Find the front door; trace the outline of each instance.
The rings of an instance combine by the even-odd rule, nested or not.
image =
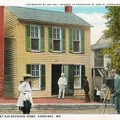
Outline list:
[[[61,74],[61,71],[62,65],[52,65],[52,92],[51,90],[53,96],[54,95],[58,95],[58,89],[59,91],[58,84],[57,83],[59,78]]]
[[[60,76],[61,76],[61,72],[64,72],[65,73],[65,77],[67,78],[68,85],[67,83],[65,94],[69,96],[72,96],[74,93],[74,65],[64,65],[60,64],[62,65],[52,65],[52,95],[58,95],[58,92],[59,88],[57,83]]]

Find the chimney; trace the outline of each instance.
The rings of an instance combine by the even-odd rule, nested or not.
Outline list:
[[[72,13],[72,6],[65,6],[65,12]]]

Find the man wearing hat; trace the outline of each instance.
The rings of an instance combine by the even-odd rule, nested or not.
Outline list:
[[[120,114],[120,77],[115,70],[111,70],[110,75],[113,79],[114,77],[114,94],[113,95],[115,102],[116,109],[118,114]]]
[[[67,79],[65,78],[65,74],[63,73],[61,73],[61,76],[58,81],[59,89],[58,97],[60,100],[61,96],[63,100],[65,95],[65,90],[67,83]]]
[[[33,106],[33,103],[31,91],[30,80],[31,82],[31,75],[29,74],[27,74],[23,76],[24,80],[19,86],[18,89],[20,92],[20,93],[17,103],[17,107],[18,105],[21,111],[22,109],[23,114],[29,114],[30,112],[31,106]]]
[[[84,76],[84,81],[83,85],[85,93],[85,102],[87,102],[85,103],[90,102],[89,91],[89,83],[87,79],[87,76]]]

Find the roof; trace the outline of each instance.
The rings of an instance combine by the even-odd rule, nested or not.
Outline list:
[[[97,49],[101,49],[109,47],[109,44],[111,43],[100,43],[102,44],[97,44],[91,45],[91,49],[93,50]]]
[[[6,7],[20,20],[33,21],[38,21],[48,23],[66,24],[71,25],[83,25],[81,26],[93,27],[90,24],[76,15],[72,13],[61,12],[53,11],[44,10],[32,8],[21,7],[11,6]]]

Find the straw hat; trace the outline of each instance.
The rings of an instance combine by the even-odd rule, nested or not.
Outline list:
[[[25,77],[29,78],[32,77],[31,74],[26,74],[21,77],[27,78]]]

